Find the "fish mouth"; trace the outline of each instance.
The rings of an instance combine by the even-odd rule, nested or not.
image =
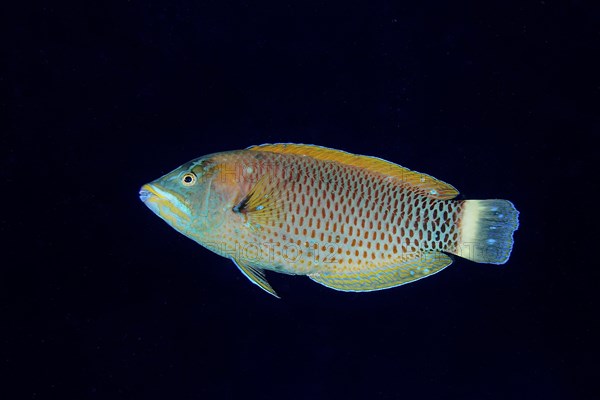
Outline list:
[[[173,225],[179,225],[184,221],[189,220],[191,213],[191,211],[181,196],[166,189],[164,189],[154,184],[144,184],[139,192],[139,198],[148,208],[165,220]]]
[[[143,185],[139,192],[139,197],[141,201],[145,203],[154,196],[156,196],[156,193],[152,191],[150,185]]]
[[[151,210],[157,215],[161,215],[161,210],[164,206],[165,201],[163,196],[161,196],[159,192],[157,192],[154,186],[150,184],[146,184],[141,187],[139,193],[139,197],[142,202]]]

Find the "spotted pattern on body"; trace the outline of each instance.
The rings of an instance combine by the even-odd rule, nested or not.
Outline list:
[[[249,155],[236,161],[241,164],[237,169],[248,190],[261,178],[269,179],[269,187],[281,197],[281,218],[268,220],[259,226],[248,225],[245,234],[230,229],[228,239],[247,251],[244,256],[265,268],[295,274],[304,274],[333,270],[358,271],[420,256],[423,252],[447,250],[458,242],[459,235],[458,224],[461,202],[429,198],[397,179],[362,169],[349,167],[335,162],[324,162],[301,156],[284,156],[265,152],[259,159]]]

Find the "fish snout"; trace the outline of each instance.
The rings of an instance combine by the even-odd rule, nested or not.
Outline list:
[[[139,192],[139,197],[141,201],[145,203],[151,198],[155,196],[151,188],[148,184],[144,185],[143,185]]]

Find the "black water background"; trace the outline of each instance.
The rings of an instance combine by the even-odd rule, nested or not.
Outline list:
[[[286,3],[200,2],[177,0],[166,2],[53,2],[5,6],[4,38],[1,159],[3,212],[0,218],[4,254],[0,279],[0,302],[3,324],[0,386],[6,399],[323,398],[593,398],[597,384],[597,273],[594,193],[597,187],[594,137],[598,136],[598,11],[579,2],[434,2],[397,4],[393,2]],[[435,277],[396,289],[369,294],[346,294],[326,289],[304,278],[270,274],[268,279],[284,299],[276,301],[248,282],[231,263],[195,245],[153,216],[137,199],[138,187],[198,155],[279,141],[318,144],[387,159],[454,184],[465,198],[508,198],[522,213],[511,262],[501,268],[460,261]]]

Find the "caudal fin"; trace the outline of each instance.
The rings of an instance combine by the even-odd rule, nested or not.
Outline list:
[[[513,234],[519,225],[518,217],[519,213],[510,201],[494,199],[495,200],[466,200],[463,205],[461,222],[460,224],[461,240],[454,253],[459,256],[480,263],[505,264],[509,258],[513,245]]]

